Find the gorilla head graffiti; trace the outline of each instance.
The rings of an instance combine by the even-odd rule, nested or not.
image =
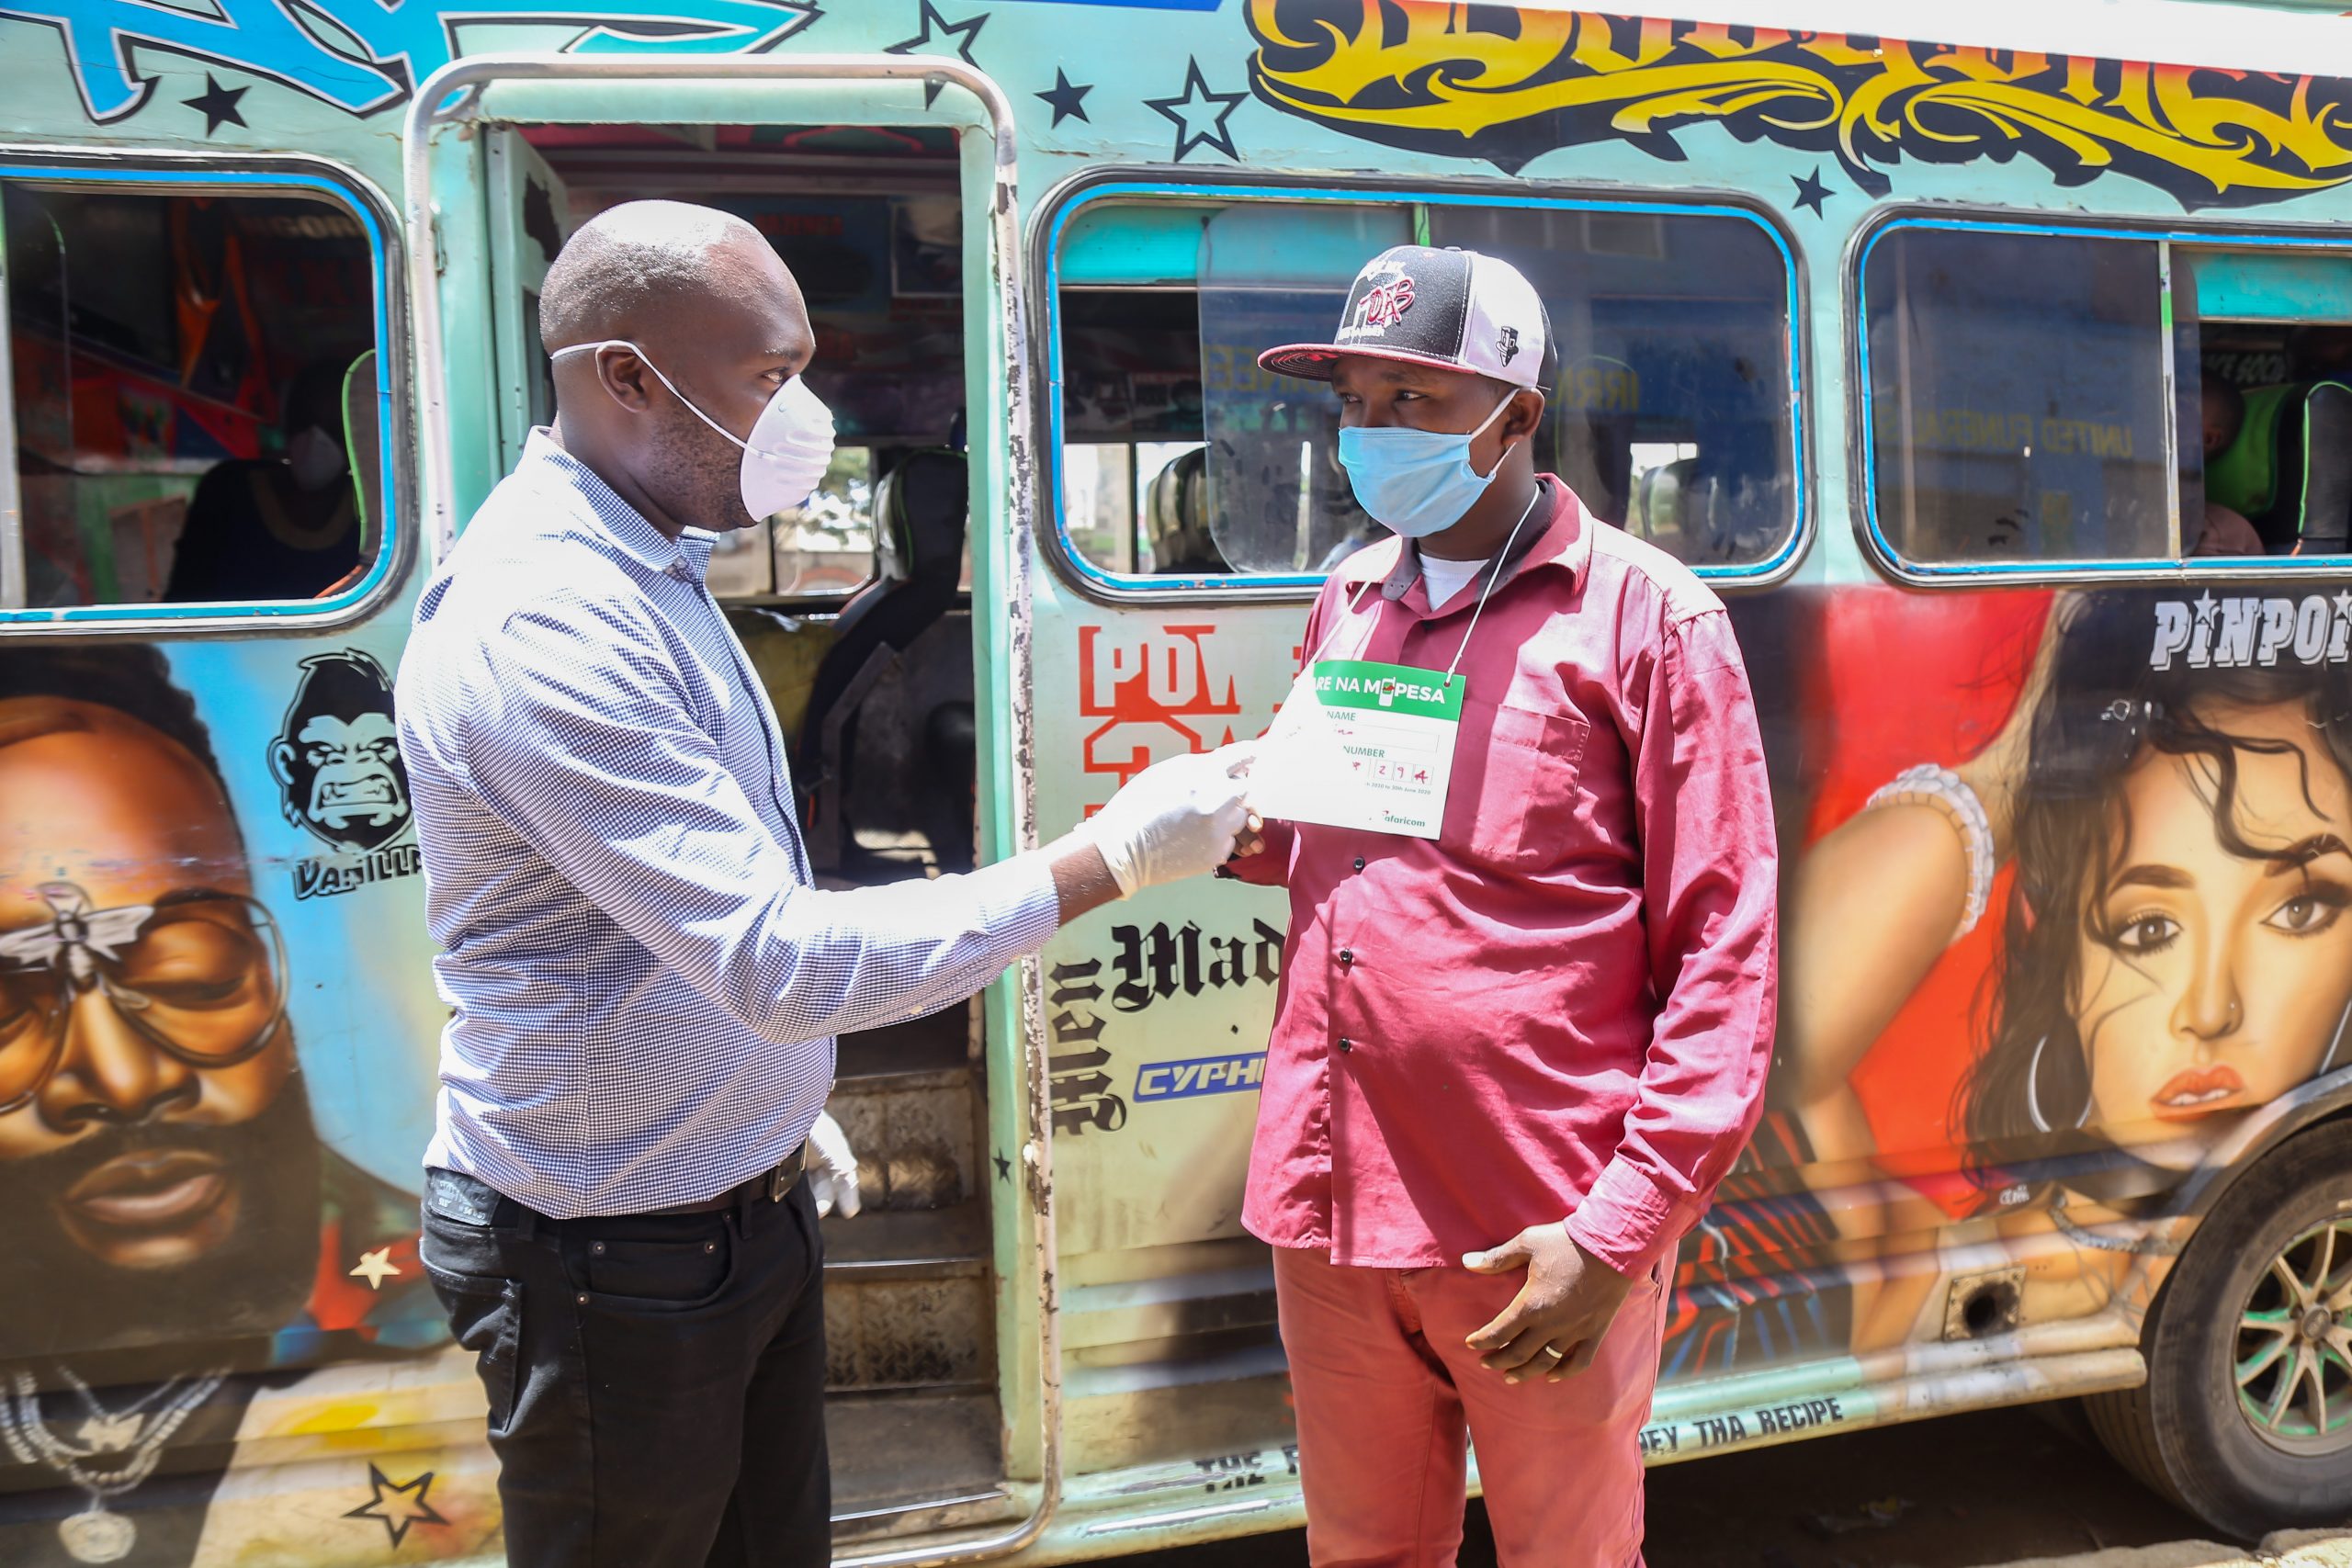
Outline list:
[[[271,770],[280,784],[287,818],[342,851],[367,852],[390,842],[407,829],[411,815],[407,777],[397,746],[390,684],[382,668],[366,653],[348,649],[304,660],[302,678],[271,752]]]

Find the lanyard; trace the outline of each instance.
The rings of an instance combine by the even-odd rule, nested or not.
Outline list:
[[[1544,496],[1544,485],[1538,480],[1533,496],[1510,532],[1493,566],[1485,572],[1486,578],[1467,627],[1442,682],[1442,689],[1450,689],[1487,601],[1508,566],[1512,547],[1522,527]],[[1352,619],[1371,581],[1357,584],[1348,602],[1346,615],[1328,634],[1304,664],[1309,669],[1324,659],[1341,629]]]

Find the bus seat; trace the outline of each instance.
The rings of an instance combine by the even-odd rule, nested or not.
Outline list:
[[[2245,391],[2244,419],[2235,440],[2206,466],[2206,499],[2237,511],[2254,525],[2269,554],[2343,552],[2352,529],[2352,386],[2335,379],[2289,383]]]
[[[877,482],[875,492],[876,577],[841,609],[833,641],[818,668],[801,735],[797,763],[812,862],[819,870],[838,870],[852,848],[845,802],[855,791],[857,712],[891,665],[953,609],[957,599],[967,515],[967,468],[963,454],[944,448],[912,451]],[[961,768],[955,777],[926,777],[921,792],[926,799],[970,799],[976,760],[967,740],[959,757],[954,745],[955,723],[926,714],[920,719],[923,752]],[[932,846],[943,870],[967,868],[972,856],[968,807],[959,829]],[[947,822],[947,807],[926,811],[928,821]],[[962,733],[970,735],[969,704]]]
[[[1168,465],[1153,480],[1147,498],[1147,525],[1156,575],[1228,575],[1233,570],[1213,539],[1205,480],[1207,448],[1202,447],[1184,453]]]

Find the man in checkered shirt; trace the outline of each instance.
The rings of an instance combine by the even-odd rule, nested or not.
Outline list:
[[[821,1111],[832,1079],[835,1035],[958,1004],[1069,920],[1145,885],[1207,872],[1228,858],[1243,823],[1241,751],[1178,758],[1144,772],[1077,833],[973,874],[846,891],[816,891],[792,811],[784,742],[763,688],[703,581],[718,533],[752,526],[744,446],[768,407],[811,406],[797,386],[815,346],[798,287],[768,244],[742,220],[684,204],[642,201],[607,210],[565,245],[541,291],[540,333],[555,357],[556,425],[537,431],[421,597],[397,692],[401,743],[414,793],[440,993],[449,1004],[420,1253],[461,1344],[478,1352],[513,1565],[821,1564],[830,1554],[820,1244],[803,1148],[846,1179],[854,1163]]]

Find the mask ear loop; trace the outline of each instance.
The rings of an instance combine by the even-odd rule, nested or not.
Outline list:
[[[625,340],[608,340],[595,344],[576,344],[552,352],[550,360],[578,352],[597,352],[606,348],[628,349],[650,369],[677,400],[707,426],[743,451],[772,461],[784,460],[791,455],[753,447],[724,428],[682,393],[661,368],[637,345]]]

